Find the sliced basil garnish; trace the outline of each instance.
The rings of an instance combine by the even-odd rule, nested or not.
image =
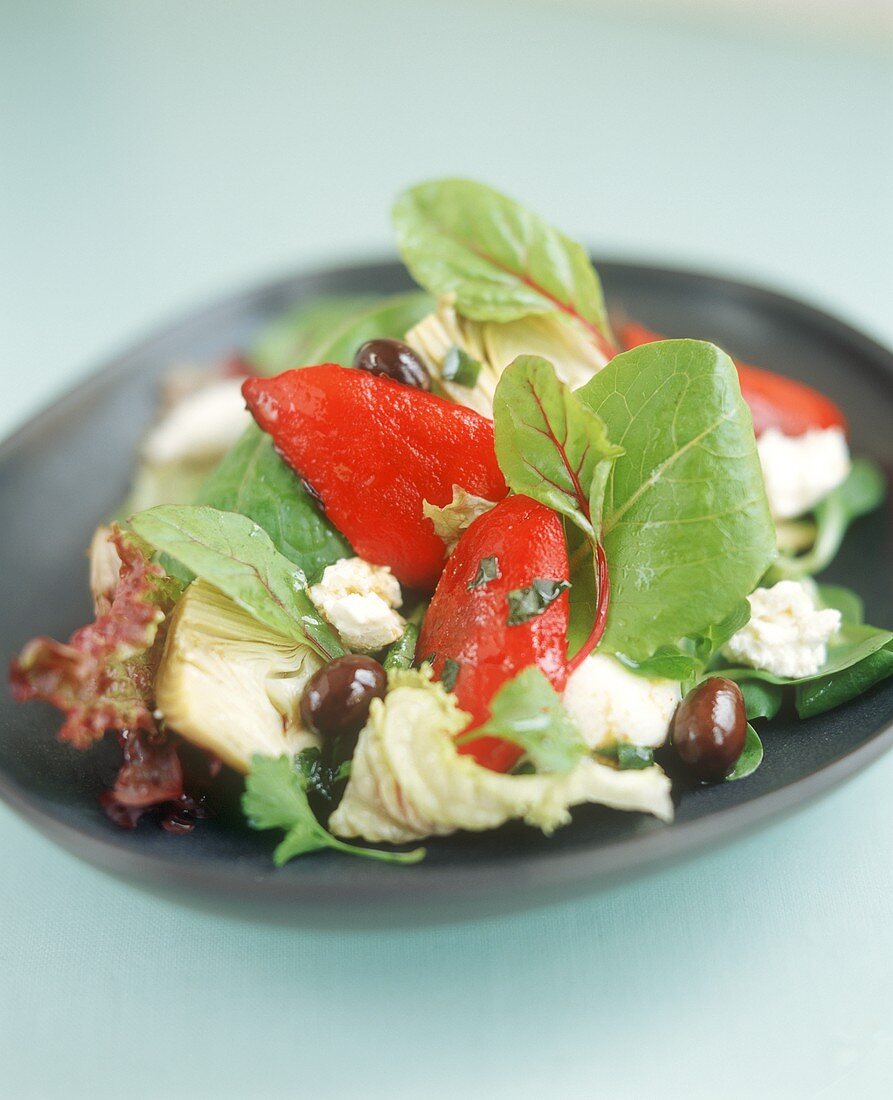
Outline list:
[[[500,575],[498,560],[496,556],[491,556],[480,559],[477,572],[474,578],[467,585],[468,590],[473,590],[483,586],[493,580],[497,579]]]
[[[528,587],[510,591],[507,596],[509,608],[507,625],[520,625],[543,613],[563,592],[571,587],[570,581],[542,578],[535,578],[532,584]]]
[[[473,388],[477,383],[482,364],[467,354],[463,349],[455,345],[447,352],[441,372],[443,380],[455,383],[467,388]]]

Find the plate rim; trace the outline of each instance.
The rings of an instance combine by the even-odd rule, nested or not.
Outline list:
[[[664,829],[630,834],[601,847],[556,851],[548,860],[537,854],[519,852],[508,859],[493,857],[444,870],[424,863],[410,869],[376,865],[377,875],[357,885],[349,876],[331,879],[302,878],[286,869],[260,876],[250,873],[237,876],[215,863],[181,862],[148,851],[136,852],[117,843],[114,837],[88,833],[34,804],[6,772],[0,772],[0,798],[18,815],[69,852],[105,870],[161,888],[175,887],[197,895],[229,896],[250,894],[262,902],[297,901],[310,908],[359,898],[370,903],[393,902],[395,876],[406,875],[406,897],[441,900],[467,887],[480,897],[522,893],[534,878],[539,888],[595,889],[600,881],[632,876],[683,859],[774,822],[844,783],[893,747],[893,725],[890,721],[856,749],[785,785],[752,799]],[[61,392],[0,440],[0,462],[66,411],[67,406],[129,370],[130,365],[162,339],[174,338],[186,329],[208,325],[216,315],[230,313],[319,276],[335,281],[394,269],[394,257],[351,263],[310,266],[259,282],[176,315],[169,324],[159,323]],[[780,290],[729,275],[648,261],[596,258],[594,262],[609,286],[611,270],[703,285],[790,315],[857,349],[889,387],[893,378],[893,351],[840,317]]]

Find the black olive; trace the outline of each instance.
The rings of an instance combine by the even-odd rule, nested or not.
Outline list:
[[[692,689],[678,707],[673,720],[672,743],[678,755],[699,779],[709,781],[722,779],[732,771],[744,747],[747,727],[744,699],[739,687],[734,681],[714,676]]]
[[[431,391],[431,379],[428,369],[415,352],[406,344],[394,339],[376,339],[364,343],[358,350],[354,358],[354,367],[378,375],[382,375],[404,384],[426,391]]]
[[[344,741],[356,738],[366,721],[372,699],[385,697],[387,678],[384,669],[376,660],[360,655],[347,655],[333,661],[317,671],[308,683],[300,704],[301,719],[304,725],[333,743],[336,738]]]

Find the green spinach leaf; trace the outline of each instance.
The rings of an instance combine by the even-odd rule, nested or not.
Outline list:
[[[160,506],[133,516],[131,522],[134,530],[155,548],[171,556],[196,575],[216,587],[256,619],[282,634],[308,645],[326,660],[341,656],[345,652],[336,635],[320,616],[306,592],[306,579],[300,569],[278,552],[269,537],[258,524],[244,516],[203,506]]]
[[[308,786],[311,780],[312,760],[304,756],[293,762],[286,756],[274,757],[254,756],[241,803],[250,827],[261,830],[282,828],[287,834],[274,851],[273,860],[278,868],[296,856],[328,848],[348,854],[396,864],[413,864],[424,858],[425,850],[420,848],[405,852],[392,852],[364,848],[341,841],[328,832],[317,820],[310,806],[307,795]]]
[[[872,687],[893,673],[893,633],[870,626],[852,622],[844,622],[838,635],[829,644],[827,661],[816,674],[797,679],[789,679],[761,670],[746,667],[719,669],[714,674],[737,680],[745,691],[745,684],[758,683],[794,687],[796,708],[801,718],[812,717],[845,703]]]
[[[264,328],[251,349],[249,358],[259,374],[272,375],[313,363],[312,352],[324,341],[328,340],[332,330],[353,321],[358,315],[378,308],[383,301],[380,297],[372,295],[328,296],[300,304],[288,310]]]
[[[202,487],[196,503],[222,511],[236,512],[254,521],[267,533],[278,551],[301,568],[311,582],[316,582],[326,566],[352,554],[349,544],[322,514],[298,477],[276,452],[271,438],[252,424]]]
[[[584,249],[512,200],[489,187],[468,180],[444,179],[420,184],[404,192],[395,203],[393,215],[399,250],[411,274],[420,285],[438,297],[451,296],[460,314],[472,320],[506,322],[534,314],[555,313],[582,327],[605,352],[610,354],[612,343],[601,285]]]
[[[752,726],[748,724],[744,748],[732,772],[725,778],[724,782],[730,782],[742,779],[754,773],[761,764],[763,757],[763,748],[761,740]]]
[[[497,386],[494,398],[494,425],[496,452],[500,467],[511,489],[531,497],[569,518],[591,539],[597,538],[605,488],[612,465],[624,451],[610,442],[603,420],[558,379],[551,364],[537,356],[521,356],[506,368]]]
[[[856,458],[846,480],[823,499],[814,509],[816,528],[815,540],[809,552],[797,556],[781,554],[769,570],[767,584],[782,579],[797,579],[817,573],[826,567],[836,556],[848,528],[854,520],[874,510],[884,499],[886,488],[884,475],[875,464],[863,458]]]
[[[795,704],[800,718],[810,718],[839,706],[859,696],[893,674],[893,643],[889,643],[853,664],[836,672],[797,684],[795,688]]]
[[[746,712],[748,720],[752,721],[763,718],[768,720],[773,718],[779,712],[783,699],[783,689],[780,685],[758,680],[745,680],[738,683],[744,698]]]
[[[356,352],[363,343],[375,339],[402,339],[408,331],[434,308],[434,303],[428,295],[416,291],[386,298],[322,332],[316,342],[307,346],[307,363],[331,362],[351,367]]]
[[[775,533],[768,509],[749,411],[742,399],[735,369],[727,355],[712,345],[691,339],[650,343],[618,356],[575,394],[602,418],[612,439],[625,449],[608,474],[603,511],[603,539],[611,580],[611,602],[603,646],[637,661],[648,659],[662,646],[676,645],[680,637],[699,637],[734,613],[761,578],[775,555]]]
[[[531,666],[503,685],[491,700],[491,715],[487,722],[457,739],[457,743],[472,741],[483,736],[493,736],[514,742],[521,747],[538,772],[566,773],[587,753],[586,745],[564,707],[561,699],[539,668]]]

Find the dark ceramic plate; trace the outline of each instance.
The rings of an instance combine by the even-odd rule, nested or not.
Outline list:
[[[803,723],[782,716],[766,729],[764,766],[748,780],[716,787],[677,790],[677,821],[667,827],[646,816],[586,806],[575,811],[573,824],[549,839],[519,825],[480,835],[463,835],[431,842],[427,861],[413,868],[397,868],[329,853],[312,855],[276,872],[269,860],[275,835],[250,831],[238,817],[237,782],[221,790],[217,815],[188,836],[170,836],[149,820],[130,833],[110,824],[96,802],[116,769],[113,744],[83,754],[55,741],[58,715],[36,703],[17,708],[4,691],[0,700],[0,794],[46,833],[88,860],[156,888],[264,902],[350,903],[353,908],[384,901],[407,908],[462,898],[476,906],[502,899],[584,890],[616,875],[655,864],[732,835],[802,803],[866,765],[893,742],[893,680],[842,709]],[[84,552],[94,524],[113,509],[127,487],[136,437],[152,417],[157,379],[173,361],[209,359],[247,344],[262,325],[296,302],[323,294],[404,290],[408,279],[395,263],[304,274],[242,295],[192,316],[144,342],[40,415],[0,448],[0,522],[4,535],[0,589],[0,646],[7,659],[36,632],[62,637],[90,617]],[[853,449],[893,469],[893,355],[847,326],[796,301],[733,281],[671,270],[618,263],[600,263],[610,305],[669,335],[708,337],[735,355],[812,383],[843,405],[851,421]],[[827,579],[856,588],[876,625],[893,626],[893,592],[890,585],[893,526],[888,509],[857,522]]]

